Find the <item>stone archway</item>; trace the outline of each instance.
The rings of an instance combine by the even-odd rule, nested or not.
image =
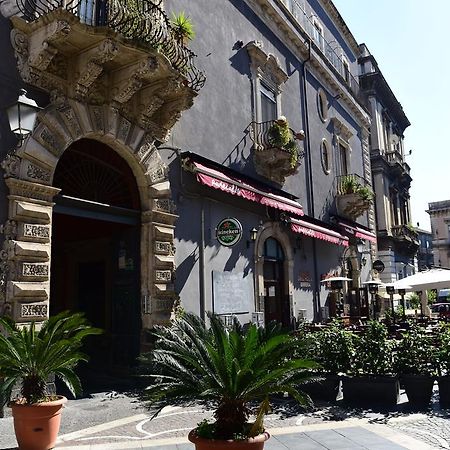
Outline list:
[[[173,289],[174,253],[173,239],[176,216],[174,204],[170,197],[170,186],[167,175],[167,169],[153,143],[154,138],[142,129],[125,118],[111,105],[96,106],[83,104],[73,100],[66,100],[57,104],[53,103],[39,114],[38,123],[32,134],[16,152],[8,155],[2,164],[9,192],[8,220],[2,227],[5,240],[1,254],[2,278],[0,300],[3,311],[19,323],[48,318],[50,297],[51,228],[54,196],[60,191],[52,185],[55,169],[60,157],[73,142],[83,138],[98,140],[106,144],[119,154],[129,165],[135,177],[140,196],[141,209],[141,310],[143,329],[150,328],[155,324],[167,322],[176,295]]]

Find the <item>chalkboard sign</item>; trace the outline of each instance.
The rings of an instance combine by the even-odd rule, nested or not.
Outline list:
[[[254,310],[254,296],[253,277],[251,274],[244,277],[244,272],[225,272],[213,271],[213,305],[215,314],[232,314],[247,313]]]

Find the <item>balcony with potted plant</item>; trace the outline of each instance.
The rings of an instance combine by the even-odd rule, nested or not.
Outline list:
[[[297,173],[304,155],[304,151],[300,149],[297,141],[301,141],[305,138],[303,130],[297,133],[289,127],[289,123],[285,117],[281,116],[276,120],[258,123],[253,121],[249,126],[250,136],[253,142],[253,159],[257,173],[281,185],[284,184],[286,177],[293,175]]]
[[[374,194],[372,190],[365,179],[356,174],[353,174],[336,177],[336,207],[338,215],[354,221],[368,210],[373,202]]]

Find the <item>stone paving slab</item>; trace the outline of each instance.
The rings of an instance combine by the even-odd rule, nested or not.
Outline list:
[[[273,412],[266,417],[265,424],[273,436],[265,448],[271,450],[286,449],[296,441],[302,443],[303,448],[319,449],[328,448],[339,449],[370,448],[374,450],[388,448],[384,439],[388,438],[393,450],[400,448],[450,450],[450,432],[449,411],[437,408],[435,398],[431,409],[420,414],[413,414],[402,404],[392,411],[378,411],[350,408],[339,402],[333,404],[317,403],[315,411],[306,412],[285,399],[277,399]],[[211,413],[195,406],[188,408],[173,407],[165,408],[159,416],[150,421],[151,414],[132,396],[110,392],[94,394],[91,398],[69,401],[63,415],[60,437],[57,449],[66,450],[74,448],[86,450],[163,448],[167,450],[178,450],[180,446],[190,450],[194,447],[186,441],[186,437],[189,430],[195,427],[197,423],[206,418],[211,419]],[[0,418],[0,450],[13,449],[16,444],[11,417]],[[377,425],[382,432],[377,432]]]

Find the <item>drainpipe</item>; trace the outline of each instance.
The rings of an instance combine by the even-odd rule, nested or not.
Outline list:
[[[205,279],[205,221],[204,200],[203,197],[195,193],[189,192],[186,188],[183,179],[183,169],[180,154],[182,150],[181,148],[170,146],[163,146],[159,147],[155,147],[159,150],[169,150],[174,152],[177,156],[179,163],[179,168],[180,174],[179,176],[180,190],[185,197],[193,199],[201,199],[200,226],[199,260],[199,300],[200,318],[205,321],[205,300],[206,296]]]
[[[315,218],[314,196],[313,183],[312,163],[311,148],[308,105],[307,90],[307,80],[306,82],[307,69],[306,65],[311,60],[311,40],[309,37],[308,44],[308,57],[303,61],[302,70],[303,95],[302,97],[303,119],[306,136],[305,142],[306,146],[305,169],[307,193],[307,211],[309,216]],[[314,317],[316,321],[321,321],[320,297],[318,288],[319,284],[319,279],[317,259],[317,248],[315,239],[312,239],[313,270],[314,276],[313,302],[314,308]]]

